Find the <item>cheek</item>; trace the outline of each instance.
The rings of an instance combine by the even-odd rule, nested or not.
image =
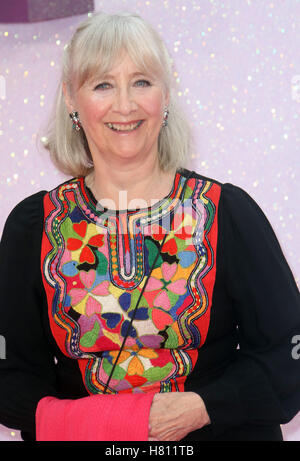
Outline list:
[[[79,111],[80,118],[83,124],[91,125],[102,120],[105,116],[108,110],[108,104],[103,101],[101,101],[90,99],[91,100],[79,102]]]
[[[161,119],[163,115],[163,110],[164,106],[163,101],[161,94],[153,96],[146,98],[144,98],[141,103],[142,106],[144,110],[149,116]]]

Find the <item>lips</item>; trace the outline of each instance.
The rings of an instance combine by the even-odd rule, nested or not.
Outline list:
[[[143,120],[138,120],[140,121],[136,121],[128,123],[115,123],[109,122],[105,124],[106,126],[114,131],[123,132],[130,132],[136,130],[143,122]]]

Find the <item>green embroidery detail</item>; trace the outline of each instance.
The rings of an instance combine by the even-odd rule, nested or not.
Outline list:
[[[92,330],[91,330],[87,332],[81,337],[80,341],[80,345],[83,347],[88,348],[93,346],[98,338],[99,330],[100,330],[100,326],[98,322],[95,322]]]

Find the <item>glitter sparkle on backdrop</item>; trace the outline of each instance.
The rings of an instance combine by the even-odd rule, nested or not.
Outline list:
[[[274,229],[298,284],[300,275],[299,236],[300,217],[298,211],[299,187],[299,166],[300,70],[299,55],[300,35],[299,30],[300,0],[275,1],[242,0],[116,0],[112,2],[95,0],[95,11],[115,12],[124,10],[138,13],[154,25],[164,39],[174,62],[174,76],[178,97],[192,125],[195,140],[188,167],[206,176],[242,187],[256,200],[267,216]],[[46,152],[37,150],[36,142],[50,110],[60,71],[61,56],[65,45],[77,26],[87,15],[82,15],[32,24],[0,24],[0,146],[1,164],[0,179],[1,233],[7,215],[20,200],[40,190],[48,190],[66,179],[52,167]],[[283,428],[285,440],[300,440],[300,414]],[[20,440],[19,432],[0,426],[0,440]]]

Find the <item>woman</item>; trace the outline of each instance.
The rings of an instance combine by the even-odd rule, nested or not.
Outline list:
[[[27,198],[15,207],[7,220],[1,243],[1,327],[7,343],[7,359],[0,362],[0,423],[21,430],[24,440],[282,440],[280,424],[288,422],[300,410],[300,367],[292,355],[292,340],[300,331],[299,292],[270,224],[254,200],[239,187],[204,177],[185,168],[190,138],[188,126],[176,105],[172,88],[170,58],[157,33],[138,16],[124,13],[117,15],[96,14],[80,25],[65,51],[62,76],[46,144],[57,167],[72,178],[48,192],[42,191]]]

